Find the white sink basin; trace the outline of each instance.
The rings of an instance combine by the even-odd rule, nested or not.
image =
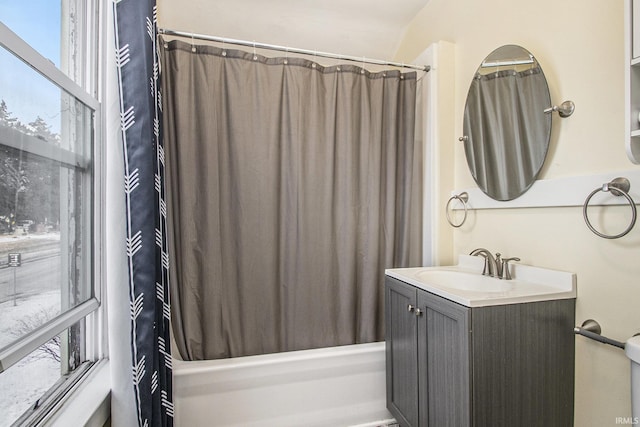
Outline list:
[[[486,276],[476,273],[471,273],[460,271],[437,269],[425,269],[416,273],[416,278],[422,282],[442,287],[467,291],[486,292],[508,292],[512,287],[511,281],[506,281]]]
[[[559,299],[576,298],[576,274],[562,271],[539,268],[518,263],[511,266],[512,280],[505,280],[481,275],[485,259],[476,256],[460,255],[458,264],[454,266],[436,267],[426,267],[391,269],[386,270],[387,275],[411,284],[417,287],[469,307],[500,305]]]

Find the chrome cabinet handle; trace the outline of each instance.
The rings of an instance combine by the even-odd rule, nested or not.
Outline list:
[[[422,315],[422,310],[418,308],[416,308],[415,311],[415,315],[419,317],[420,316]]]
[[[411,304],[410,303],[407,307],[408,312],[412,312],[413,311],[415,307]]]

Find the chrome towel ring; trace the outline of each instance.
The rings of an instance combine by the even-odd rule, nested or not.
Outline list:
[[[595,234],[600,237],[607,239],[616,239],[625,236],[635,225],[637,214],[635,203],[628,193],[630,188],[630,183],[627,178],[619,177],[607,183],[603,184],[601,188],[598,188],[591,192],[584,202],[583,209],[583,214],[587,227]],[[629,203],[632,211],[632,218],[628,227],[621,233],[614,235],[610,235],[604,234],[596,230],[592,225],[589,220],[587,212],[588,204],[593,196],[600,191],[605,192],[609,192],[615,196],[624,196]]]
[[[452,196],[448,201],[446,205],[445,210],[447,220],[452,227],[458,228],[462,226],[467,219],[468,209],[467,204],[469,197],[467,192],[463,192],[458,195]],[[464,210],[464,214],[463,218],[461,222],[457,224],[453,222],[450,216],[450,206],[452,201],[457,200],[462,203]]]

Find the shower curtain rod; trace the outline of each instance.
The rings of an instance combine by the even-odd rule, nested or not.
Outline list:
[[[418,65],[401,63],[390,61],[336,54],[311,50],[261,43],[206,35],[166,29],[158,29],[159,34],[224,43],[246,46],[256,48],[280,51],[308,55],[351,61],[355,62],[412,69],[427,72],[432,68],[427,65]]]

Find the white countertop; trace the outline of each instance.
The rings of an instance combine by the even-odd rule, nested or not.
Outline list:
[[[385,270],[386,275],[410,284],[429,292],[468,307],[477,307],[576,298],[577,294],[575,273],[547,269],[515,263],[511,267],[513,280],[505,280],[483,276],[484,257],[476,256],[460,255],[458,264],[453,266],[404,268],[390,269]]]

